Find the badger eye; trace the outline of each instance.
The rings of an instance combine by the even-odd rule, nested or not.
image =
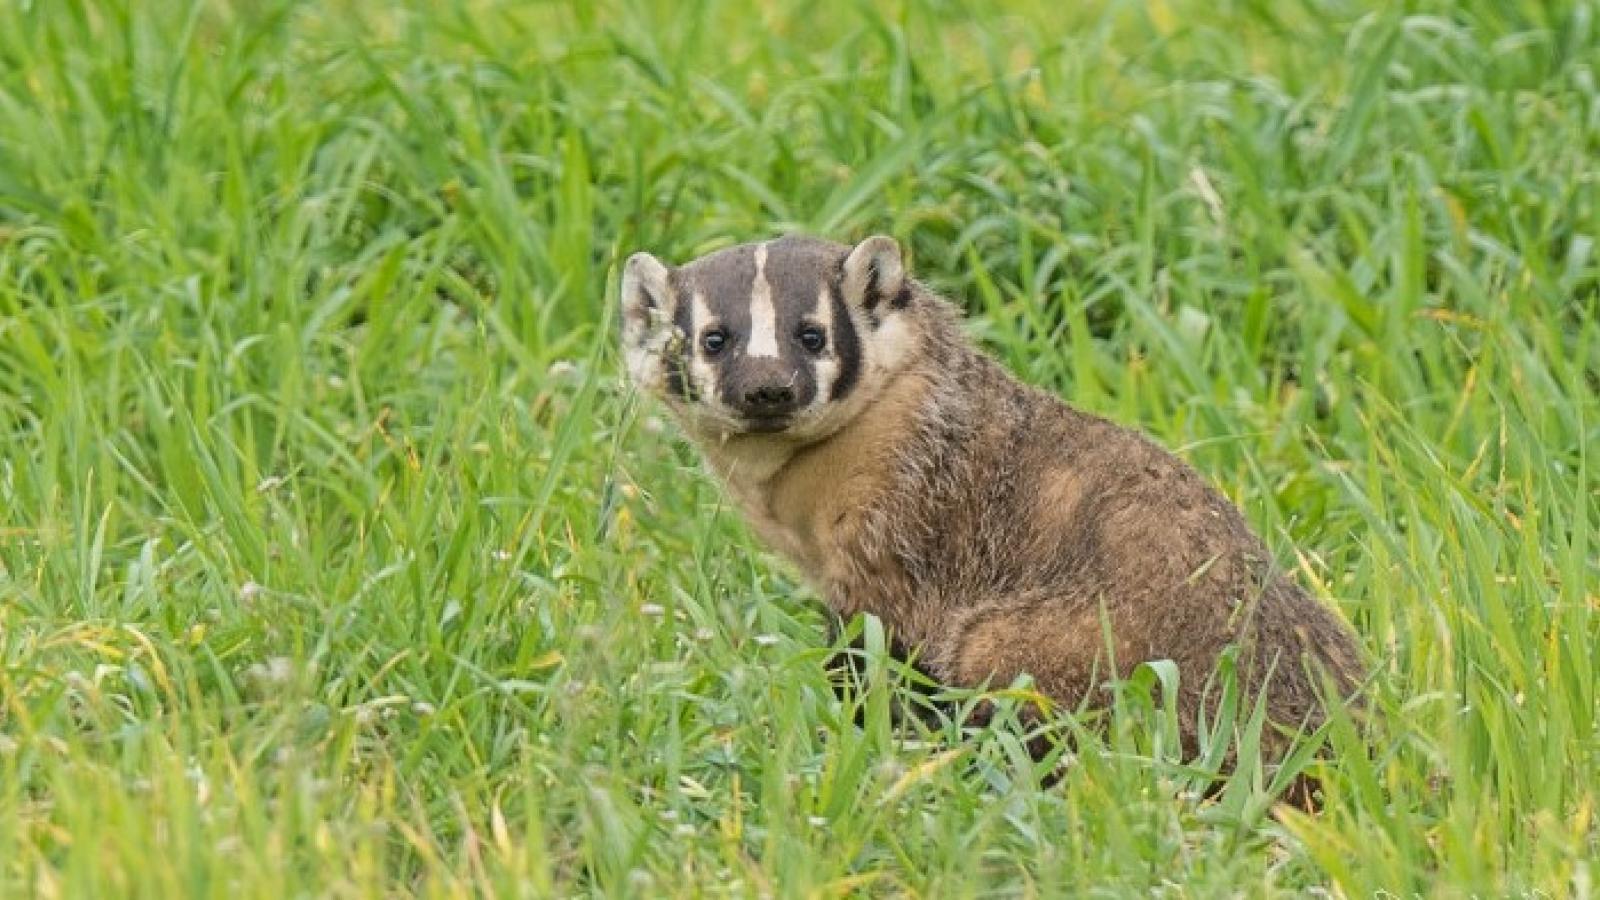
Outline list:
[[[820,327],[813,325],[809,325],[802,328],[797,336],[803,348],[812,353],[817,353],[823,350],[826,345],[826,335]]]
[[[720,353],[727,344],[727,336],[723,331],[716,329],[705,331],[701,338],[701,344],[706,353],[713,355]]]

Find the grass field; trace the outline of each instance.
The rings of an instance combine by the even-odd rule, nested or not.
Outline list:
[[[1108,2],[490,2],[13,0],[0,15],[0,896],[710,895],[1254,895],[1591,897],[1600,886],[1600,77],[1600,6],[1590,0]],[[1374,660],[1375,725],[1334,729],[1320,816],[1277,812],[1249,772],[1210,802],[1184,791],[1157,717],[1129,702],[1056,787],[1042,788],[1005,727],[954,742],[889,727],[893,669],[874,656],[870,690],[841,705],[823,677],[823,619],[797,578],[754,542],[654,406],[630,395],[619,378],[610,312],[619,258],[640,247],[676,261],[723,244],[798,229],[849,241],[879,230],[900,237],[922,279],[966,303],[980,339],[1022,376],[1174,447],[1239,503],[1286,567],[1354,624]]]

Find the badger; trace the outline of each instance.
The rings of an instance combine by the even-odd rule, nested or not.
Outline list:
[[[1142,661],[1171,660],[1179,670],[1176,702],[1185,750],[1195,752],[1201,711],[1212,713],[1218,692],[1205,689],[1222,655],[1232,647],[1237,683],[1248,703],[1261,700],[1272,727],[1261,743],[1268,754],[1284,750],[1288,734],[1323,722],[1330,688],[1343,697],[1355,690],[1364,663],[1351,627],[1288,578],[1236,508],[1186,464],[1139,433],[1082,411],[1016,379],[965,336],[957,307],[907,275],[896,240],[872,235],[853,247],[799,235],[729,247],[673,268],[645,251],[627,258],[620,279],[620,341],[627,375],[641,392],[661,399],[760,539],[792,563],[840,620],[866,612],[878,617],[898,648],[941,684],[962,688],[1004,686],[1025,675],[1052,704],[1079,710],[1103,704],[1110,680],[1127,677]]]

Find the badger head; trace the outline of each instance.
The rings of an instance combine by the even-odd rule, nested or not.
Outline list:
[[[756,434],[810,440],[823,438],[849,421],[903,364],[913,343],[910,316],[916,295],[904,272],[899,245],[892,238],[875,235],[852,247],[795,236],[723,249],[673,269],[646,252],[635,253],[626,261],[621,281],[621,342],[629,376],[638,387],[665,400],[687,429],[699,436],[724,438]]]

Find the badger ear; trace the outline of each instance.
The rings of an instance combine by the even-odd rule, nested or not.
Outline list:
[[[657,388],[664,377],[663,353],[667,350],[672,334],[676,297],[671,287],[669,269],[654,256],[644,252],[636,252],[627,259],[623,268],[620,289],[621,321],[621,343],[630,376],[643,387],[650,389]]]
[[[841,291],[846,304],[862,309],[875,317],[880,306],[887,305],[897,308],[904,307],[909,300],[909,287],[905,278],[900,247],[892,237],[876,235],[867,238],[853,248],[843,264]]]
[[[647,324],[653,311],[670,319],[674,298],[671,292],[667,267],[651,254],[637,251],[626,260],[621,277],[621,302],[624,330],[632,323]]]

